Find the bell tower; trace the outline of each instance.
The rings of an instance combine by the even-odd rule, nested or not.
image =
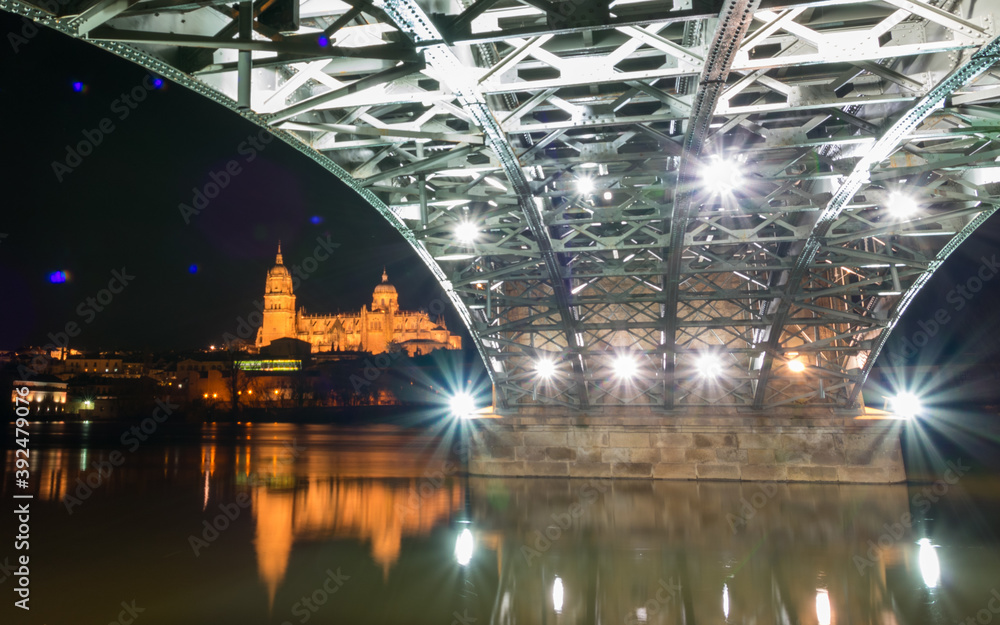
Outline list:
[[[279,338],[295,338],[297,333],[295,318],[296,314],[295,303],[295,297],[293,293],[293,280],[289,271],[284,265],[279,241],[275,264],[268,272],[266,280],[264,299],[263,321],[257,336],[256,345],[258,349],[267,345],[272,341]]]

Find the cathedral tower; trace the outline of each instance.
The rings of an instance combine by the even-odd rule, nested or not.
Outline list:
[[[365,348],[372,353],[380,353],[386,351],[388,347],[396,338],[395,334],[396,316],[399,309],[398,304],[398,294],[394,286],[388,282],[388,276],[383,268],[382,281],[374,290],[372,298],[371,312],[367,315],[370,328],[365,341]]]
[[[275,339],[290,337],[296,337],[296,318],[295,297],[293,293],[293,280],[289,270],[284,266],[279,242],[275,266],[269,270],[266,280],[264,300],[263,321],[257,337],[256,343],[258,348],[265,346]]]

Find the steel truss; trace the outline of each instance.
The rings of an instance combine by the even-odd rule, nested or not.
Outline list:
[[[944,259],[996,209],[1000,178],[1000,70],[994,15],[973,0],[687,0],[452,0],[431,5],[409,0],[300,0],[297,19],[288,18],[291,0],[226,3],[216,0],[85,0],[60,4],[0,0],[0,7],[96,44],[223,104],[302,151],[352,187],[401,232],[436,276],[459,311],[490,371],[501,410],[550,404],[585,411],[625,405],[669,410],[705,406],[763,409],[793,403],[851,407],[898,317]],[[721,160],[739,160],[743,180],[728,194],[711,191]],[[722,375],[707,380],[695,373],[696,359],[708,350],[723,358]],[[889,197],[898,190],[913,195],[918,210],[905,218],[893,214]],[[637,359],[639,373],[628,381],[612,376],[612,360],[622,354]],[[556,376],[542,380],[534,369],[540,357],[556,362]],[[479,232],[474,241],[459,240],[455,228],[468,222]],[[785,366],[794,358],[808,365],[800,374]]]

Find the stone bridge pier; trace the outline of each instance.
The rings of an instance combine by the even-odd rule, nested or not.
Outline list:
[[[767,414],[713,411],[679,414],[612,414],[579,415],[537,411],[470,420],[470,474],[490,476],[560,476],[590,478],[649,478],[656,479],[868,483],[897,483],[906,480],[899,437],[903,421],[865,412],[849,413],[811,408],[775,410]]]

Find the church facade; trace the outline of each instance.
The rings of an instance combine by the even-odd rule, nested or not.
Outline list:
[[[397,292],[383,270],[382,282],[375,287],[370,308],[363,305],[357,313],[321,315],[307,315],[303,309],[296,307],[292,275],[284,264],[279,244],[275,266],[268,271],[265,287],[263,321],[258,331],[255,345],[259,349],[280,338],[294,338],[311,343],[311,352],[361,351],[375,354],[385,352],[394,344],[408,352],[411,356],[425,354],[438,349],[461,349],[461,337],[448,332],[443,317],[433,321],[426,312],[399,310]]]

